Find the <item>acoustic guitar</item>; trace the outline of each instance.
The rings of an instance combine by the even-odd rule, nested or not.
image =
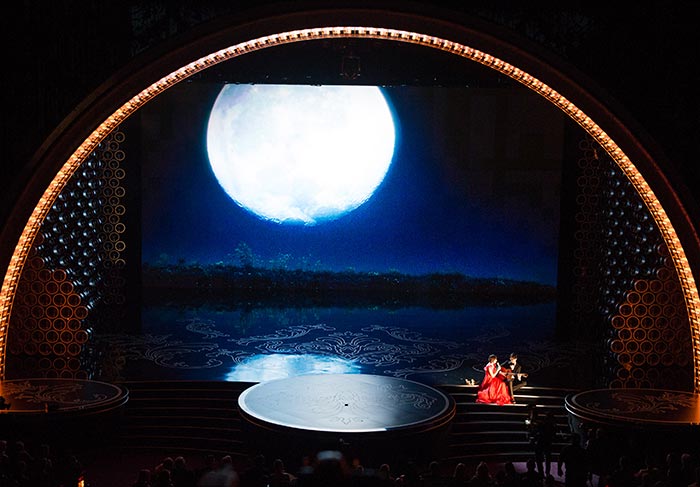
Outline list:
[[[513,380],[514,376],[519,375],[523,378],[527,378],[528,374],[527,373],[523,373],[517,374],[508,369],[503,368],[500,372],[504,374],[504,380],[509,381]]]

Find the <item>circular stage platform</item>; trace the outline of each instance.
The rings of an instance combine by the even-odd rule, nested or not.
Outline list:
[[[657,389],[596,389],[575,394],[566,398],[565,407],[571,419],[572,429],[583,435],[585,428],[603,428],[613,433],[620,443],[633,441],[651,450],[658,448],[664,450],[672,440],[677,447],[683,445],[689,448],[700,448],[700,395],[688,392]]]
[[[122,407],[128,400],[128,391],[116,385],[97,381],[54,378],[29,378],[0,381],[0,394],[8,407],[0,410],[0,428],[6,441],[15,439],[45,441],[78,448],[86,441],[108,441],[111,436],[119,427],[119,417],[122,411]]]
[[[566,400],[565,405],[568,412],[581,420],[618,426],[624,425],[663,428],[672,427],[700,426],[700,395],[686,392],[654,389],[600,389],[587,391],[570,396]]]
[[[455,413],[455,402],[446,394],[430,386],[407,380],[383,376],[356,374],[322,374],[300,376],[260,383],[245,390],[239,397],[238,404],[243,417],[255,428],[258,436],[261,431],[274,432],[276,442],[281,432],[293,443],[332,449],[335,441],[340,445],[361,445],[366,452],[373,447],[411,448],[414,442],[445,433]],[[390,444],[400,439],[402,445]]]
[[[104,412],[121,406],[127,402],[128,394],[125,390],[115,385],[97,381],[54,378],[31,378],[0,381],[0,395],[10,407],[0,410],[0,414],[23,415],[33,415],[51,413],[64,415],[74,413],[85,414],[97,412]]]

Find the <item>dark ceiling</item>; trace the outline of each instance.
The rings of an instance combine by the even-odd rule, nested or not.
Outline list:
[[[433,49],[388,41],[361,39],[331,39],[284,45],[273,49],[264,49],[215,66],[197,74],[190,80],[197,81],[223,83],[337,84],[448,86],[472,86],[487,87],[510,86],[514,84],[511,79],[473,62],[467,62],[453,55]]]
[[[129,60],[208,21],[253,8],[267,11],[299,9],[299,5],[326,6],[322,3],[237,2],[210,0],[65,0],[57,2],[36,2],[24,0],[2,17],[4,60],[3,120],[1,138],[6,189],[1,208],[7,212],[26,181],[28,163],[42,142],[83,99]],[[538,8],[537,3],[511,9],[481,2],[465,2],[461,7],[446,1],[394,3],[419,14],[445,16],[449,19],[476,18],[534,42],[579,69],[619,103],[659,145],[680,179],[691,189],[696,201],[700,201],[700,105],[697,87],[700,38],[695,23],[700,9],[695,2],[648,3],[626,6]],[[207,71],[193,81],[216,82],[364,83],[377,84],[508,85],[510,81],[473,63],[467,63],[438,51],[415,59],[415,46],[388,47],[383,41],[317,41],[260,52],[238,59],[235,71],[228,63]],[[377,2],[343,2],[347,6],[374,6]],[[456,9],[452,18],[448,9]]]

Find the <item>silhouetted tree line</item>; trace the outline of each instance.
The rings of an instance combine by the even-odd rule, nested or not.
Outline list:
[[[206,265],[183,265],[153,266],[145,264],[142,272],[144,295],[151,301],[176,300],[184,304],[209,303],[214,302],[237,306],[285,307],[312,306],[365,307],[369,306],[396,307],[418,306],[436,308],[459,308],[476,305],[504,306],[533,304],[554,301],[556,289],[552,286],[532,282],[493,278],[476,278],[457,273],[435,273],[423,275],[409,275],[394,271],[386,273],[346,271],[322,271],[271,269],[220,264]]]

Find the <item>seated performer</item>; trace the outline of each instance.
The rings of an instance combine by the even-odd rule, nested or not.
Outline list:
[[[505,380],[505,374],[497,360],[496,355],[489,355],[488,363],[484,366],[485,375],[477,393],[476,403],[498,404],[499,405],[510,404],[513,402]]]
[[[516,353],[511,353],[508,362],[502,366],[509,371],[506,374],[506,378],[509,388],[509,392],[513,403],[515,403],[514,392],[525,386],[528,383],[524,380],[527,378],[527,374],[522,372],[522,366],[518,362],[518,357]]]

